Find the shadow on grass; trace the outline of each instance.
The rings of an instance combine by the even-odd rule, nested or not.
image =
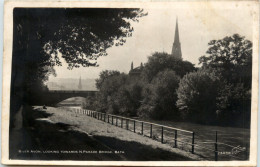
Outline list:
[[[96,139],[104,144],[109,146],[111,149],[119,151],[124,151],[124,156],[125,156],[127,160],[132,161],[185,161],[192,160],[188,158],[178,154],[168,151],[158,148],[154,148],[151,146],[144,145],[133,141],[125,141],[110,137],[100,136],[94,136],[95,138]]]
[[[112,137],[96,136],[92,137],[85,133],[73,129],[75,127],[61,122],[55,123],[47,118],[52,115],[40,109],[31,109],[33,114],[25,118],[30,120],[26,120],[25,126],[22,129],[14,131],[10,134],[10,144],[14,146],[10,148],[10,159],[37,160],[84,160],[107,161],[149,161],[163,160],[176,161],[190,160],[189,159],[180,155],[171,152],[134,142],[123,141]],[[125,151],[121,154],[116,154],[115,151]],[[97,153],[100,151],[106,151],[106,153]]]

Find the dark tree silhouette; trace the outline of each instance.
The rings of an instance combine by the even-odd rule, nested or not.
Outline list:
[[[123,45],[127,37],[131,36],[133,32],[133,28],[130,22],[138,21],[140,17],[145,16],[142,9],[118,8],[15,8],[13,11],[13,44],[12,67],[11,92],[11,123],[12,121],[12,112],[16,112],[22,104],[32,104],[39,103],[40,97],[35,98],[37,94],[41,94],[41,91],[48,89],[44,86],[43,82],[47,80],[50,74],[55,74],[53,67],[56,65],[62,65],[61,59],[64,59],[67,64],[69,69],[80,67],[97,66],[96,61],[98,57],[107,55],[106,51],[108,47]]]
[[[165,53],[156,52],[151,55],[153,56],[148,57],[148,62],[145,64],[142,75],[144,79],[145,79],[149,82],[151,82],[154,76],[156,76],[160,71],[164,71],[166,69],[170,69],[174,71],[178,76],[182,77],[187,73],[196,70],[193,64],[187,61],[184,61],[173,56],[169,54]]]
[[[251,89],[252,67],[252,42],[246,39],[238,34],[233,34],[235,35],[225,37],[225,38],[217,40],[211,40],[209,43],[209,47],[207,51],[207,55],[200,57],[199,60],[203,67],[210,68],[217,70],[223,78],[225,80],[229,83],[234,83],[241,82],[249,89]]]

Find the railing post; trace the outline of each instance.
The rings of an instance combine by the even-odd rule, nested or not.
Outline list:
[[[150,124],[150,138],[152,138],[152,124]]]
[[[118,117],[116,117],[116,126],[118,126]]]
[[[108,121],[107,119],[108,123],[110,123],[109,119],[110,119],[108,114]]]
[[[177,130],[175,130],[175,139],[174,137],[175,143],[175,148],[177,148]]]
[[[130,120],[126,119],[126,128],[128,131],[129,126],[128,128],[129,125],[129,121]]]
[[[112,126],[113,124],[114,121],[113,120],[114,116],[112,116]]]
[[[192,136],[192,154],[194,154],[194,143],[195,137],[195,133],[193,131]]]
[[[161,143],[163,143],[163,130],[164,130],[162,125],[161,130]]]
[[[136,132],[135,128],[136,130],[135,125],[135,119],[133,123],[134,123],[134,134]]]
[[[217,139],[218,141],[217,135],[218,135],[216,130],[216,136],[215,149],[215,161],[218,161],[218,146],[217,141],[218,143]]]
[[[218,146],[216,142],[215,145],[215,161],[218,161]]]
[[[123,128],[123,118],[121,118],[121,128]]]
[[[106,113],[104,113],[104,122],[107,122],[105,121],[106,117]]]
[[[141,133],[143,136],[143,121],[141,124]]]

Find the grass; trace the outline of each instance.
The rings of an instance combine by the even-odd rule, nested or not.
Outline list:
[[[195,133],[195,154],[197,154],[208,160],[215,160],[215,154],[216,130],[217,132],[217,138],[219,155],[218,160],[248,160],[249,156],[250,136],[250,129],[238,128],[229,127],[211,126],[182,122],[160,121],[140,120],[142,121],[151,122],[180,129],[191,131]],[[177,141],[177,147],[182,150],[191,151],[192,138],[192,134],[178,131],[177,134],[177,139],[181,141]],[[163,138],[163,142],[170,145],[174,147],[175,145],[174,141],[175,135],[175,131],[170,129],[164,128]],[[162,131],[161,126],[156,126],[152,125],[152,138],[155,140],[161,141],[161,137]],[[143,131],[144,136],[150,137],[150,124],[144,124]],[[238,146],[241,148],[247,148],[241,152],[230,155],[226,155],[230,152],[234,151],[234,147]],[[141,123],[136,121],[135,125],[136,129],[136,133],[141,134]],[[133,121],[129,121],[129,130],[134,132],[134,125]],[[126,123],[124,120],[122,128],[126,129]],[[118,126],[122,127],[121,126],[121,119],[118,119]],[[110,117],[110,123],[113,121]],[[114,124],[116,122],[114,119]]]
[[[154,160],[177,161],[198,160],[199,157],[190,155],[183,151],[169,147],[165,145],[160,145],[160,143],[130,132],[89,117],[84,115],[79,115],[71,111],[60,108],[50,107],[43,109],[41,105],[34,107],[26,107],[25,109],[30,115],[31,120],[27,120],[26,127],[23,127],[22,129],[10,134],[10,144],[18,147],[13,147],[10,151],[10,159],[37,160],[82,160],[113,161],[117,160],[122,161],[150,161]],[[106,151],[112,153],[88,153],[83,154],[76,152],[80,150],[93,151]],[[28,153],[19,153],[19,150],[28,150]],[[61,153],[61,151],[75,151],[71,153]],[[39,151],[39,153],[34,153],[30,150]],[[121,154],[116,154],[115,151],[121,151]],[[49,152],[47,151],[57,151],[60,153]],[[20,137],[20,141],[16,139]]]
[[[191,131],[195,133],[195,154],[199,155],[204,158],[208,160],[215,160],[215,152],[216,130],[218,134],[217,136],[218,142],[218,151],[220,152],[218,160],[249,160],[250,134],[250,129],[239,128],[229,127],[213,126],[203,125],[185,122],[160,121],[148,120],[142,120],[145,121],[150,121],[159,124],[173,127],[186,130]],[[173,130],[168,129],[164,129],[164,143],[172,147],[175,146],[174,140],[175,134]],[[186,142],[192,144],[192,134],[178,132],[178,140]],[[153,126],[153,133],[152,137],[154,140],[161,141],[161,127],[157,127]],[[187,151],[191,151],[191,145],[185,143],[177,142],[177,145],[179,149]],[[246,148],[247,149],[236,154],[228,155],[222,153],[231,153],[233,148],[238,146],[242,148]],[[150,125],[144,124],[144,136],[150,137]],[[72,98],[67,100],[73,105],[74,102],[79,103],[83,99],[77,98]],[[141,124],[136,122],[136,133],[141,135]],[[131,120],[129,123],[129,130],[133,132],[133,123]],[[123,129],[127,129],[124,121],[123,123]],[[121,120],[118,120],[118,126],[121,126]],[[110,122],[112,121],[110,117]]]

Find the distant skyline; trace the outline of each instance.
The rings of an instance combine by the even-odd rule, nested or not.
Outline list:
[[[87,78],[99,78],[99,73],[103,70],[117,70],[121,72],[128,73],[130,69],[132,60],[135,67],[139,66],[141,62],[146,63],[147,61],[147,57],[151,56],[153,52],[164,52],[171,53],[172,46],[174,38],[176,18],[178,17],[179,35],[181,46],[183,60],[189,61],[197,66],[199,57],[205,55],[207,50],[209,41],[215,39],[221,39],[226,36],[230,36],[237,33],[252,41],[252,35],[253,15],[251,12],[252,7],[239,3],[233,5],[225,6],[221,5],[213,1],[210,3],[177,3],[173,6],[167,6],[159,8],[144,8],[145,12],[148,12],[148,15],[140,19],[138,23],[132,23],[134,29],[133,36],[126,39],[126,43],[122,46],[113,46],[107,50],[108,56],[98,58],[97,62],[100,67],[89,67],[85,68],[81,67],[77,69],[68,70],[65,62],[63,61],[63,66],[55,68],[57,74],[57,78],[78,78],[81,76],[82,79]],[[53,81],[55,77],[51,76],[48,81]]]

